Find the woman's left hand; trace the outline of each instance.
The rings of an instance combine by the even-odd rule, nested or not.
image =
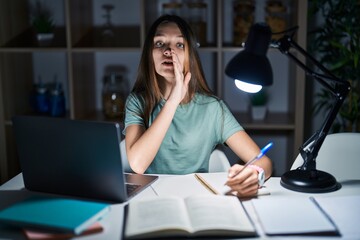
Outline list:
[[[242,171],[243,167],[242,165],[236,164],[229,169],[228,179],[226,183],[226,185],[230,187],[232,190],[237,192],[237,196],[242,197],[251,197],[256,195],[258,191],[259,186],[258,183],[258,173],[255,169],[247,167]]]

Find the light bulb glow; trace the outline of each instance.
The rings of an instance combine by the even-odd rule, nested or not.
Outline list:
[[[235,84],[237,88],[243,91],[250,93],[255,93],[259,92],[262,88],[262,86],[260,85],[252,84],[241,81],[237,79],[235,79]]]

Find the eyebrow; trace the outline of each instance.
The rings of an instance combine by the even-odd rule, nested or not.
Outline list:
[[[158,32],[159,31],[156,32],[154,37],[162,36],[166,36],[167,35],[161,32],[162,31]],[[178,38],[183,38],[185,37],[181,34],[176,36]]]

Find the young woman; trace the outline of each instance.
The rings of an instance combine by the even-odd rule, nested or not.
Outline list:
[[[250,160],[259,153],[260,149],[244,130],[236,120],[222,100],[212,94],[206,82],[197,51],[197,42],[188,24],[180,16],[166,15],[157,19],[151,27],[144,44],[137,79],[126,103],[125,126],[125,138],[128,161],[132,169],[138,173],[177,174],[186,174],[196,172],[208,172],[210,154],[218,144],[224,143],[232,149],[237,156],[245,162]],[[227,183],[240,196],[248,196],[255,195],[259,186],[258,175],[264,170],[265,178],[269,178],[272,171],[272,164],[269,158],[265,156],[255,163],[256,167],[249,167],[237,175],[243,166],[236,164],[229,169],[229,177]]]

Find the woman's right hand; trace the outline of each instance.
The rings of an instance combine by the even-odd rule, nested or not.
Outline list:
[[[133,171],[137,173],[143,174],[149,166],[155,157],[157,153],[176,112],[178,106],[188,93],[188,87],[191,77],[191,73],[189,72],[185,74],[183,72],[183,65],[179,60],[178,56],[172,49],[172,59],[174,67],[174,76],[175,78],[172,83],[172,87],[168,98],[162,109],[149,128],[147,129],[140,125],[131,125],[126,128],[126,146],[129,163]]]
[[[249,197],[256,196],[259,187],[258,182],[258,172],[252,168],[247,168],[243,169],[244,167],[243,165],[235,164],[229,169],[228,179],[226,183],[226,185],[230,187],[231,189],[237,193],[237,196],[242,197]]]
[[[177,103],[178,104],[182,103],[181,102],[185,97],[188,91],[188,85],[190,81],[191,77],[191,73],[190,72],[186,72],[184,76],[183,70],[184,68],[180,61],[175,51],[171,50],[172,55],[172,59],[174,67],[174,71],[175,79],[173,87],[169,96],[168,101],[173,101]]]

